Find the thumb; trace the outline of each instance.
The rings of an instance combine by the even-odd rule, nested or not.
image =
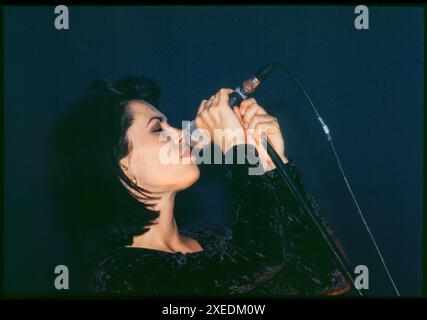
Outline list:
[[[233,110],[235,114],[239,120],[242,126],[243,126],[243,118],[240,111],[239,107],[235,106],[234,105]]]

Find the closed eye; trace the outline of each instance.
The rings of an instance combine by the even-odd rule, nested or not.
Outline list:
[[[163,121],[160,119],[159,119],[154,127],[152,131],[156,133],[162,132],[164,130],[161,124]]]

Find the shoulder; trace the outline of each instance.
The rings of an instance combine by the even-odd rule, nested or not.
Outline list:
[[[122,248],[117,248],[101,256],[94,265],[91,271],[89,280],[91,290],[97,292],[109,292],[113,293],[130,292],[134,290],[132,283],[128,281],[133,272],[137,269],[142,270],[150,270],[154,273],[158,268],[155,267],[160,263],[158,258],[163,253],[152,250],[134,248],[120,247]]]
[[[226,227],[220,227],[216,228],[191,229],[186,228],[182,229],[181,233],[186,236],[198,241],[206,252],[216,251],[223,249],[232,238],[232,232],[230,228]]]

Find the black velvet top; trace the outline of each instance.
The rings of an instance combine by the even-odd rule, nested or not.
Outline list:
[[[248,175],[248,168],[251,166],[247,160],[245,164],[227,164],[227,175],[231,180],[233,199],[232,209],[234,220],[232,228],[192,230],[180,230],[182,234],[195,239],[201,244],[203,251],[191,253],[173,253],[143,248],[120,247],[108,252],[99,259],[91,275],[90,286],[95,292],[114,293],[133,293],[152,296],[167,295],[192,295],[215,296],[241,295],[272,296],[295,295],[315,295],[328,294],[344,289],[348,284],[338,269],[325,245],[309,219],[291,200],[289,192],[275,169],[260,175]],[[285,166],[305,196],[317,215],[321,218],[321,210],[302,182],[300,173],[291,158]],[[329,232],[333,235],[329,226],[324,222]],[[238,146],[229,151],[236,153]]]

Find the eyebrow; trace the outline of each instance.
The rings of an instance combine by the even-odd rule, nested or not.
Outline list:
[[[156,119],[160,121],[161,122],[167,121],[167,118],[163,116],[153,116],[152,119],[151,117],[147,123],[146,128],[149,125],[152,120],[156,120]]]

